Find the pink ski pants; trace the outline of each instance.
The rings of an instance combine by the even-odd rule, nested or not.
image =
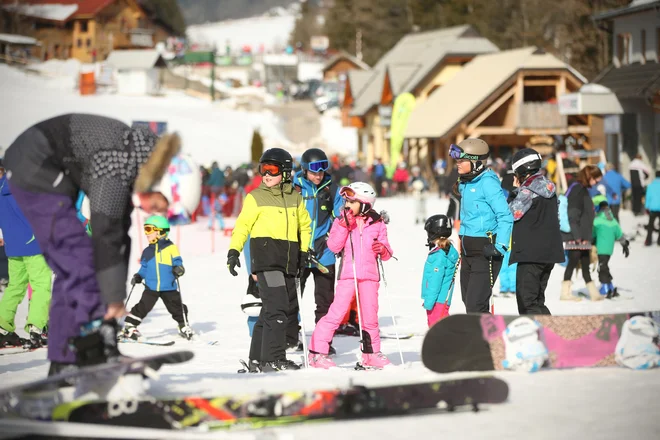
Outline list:
[[[328,354],[330,344],[336,331],[349,309],[355,294],[355,281],[351,279],[343,279],[336,283],[334,300],[325,316],[317,323],[311,339],[310,349],[320,354]],[[380,352],[380,341],[378,321],[378,295],[379,281],[358,281],[359,296],[363,345],[362,352],[367,353],[375,353]]]

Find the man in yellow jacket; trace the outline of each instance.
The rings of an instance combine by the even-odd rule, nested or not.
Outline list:
[[[250,236],[251,272],[256,275],[262,304],[262,311],[255,325],[251,342],[249,367],[251,372],[292,370],[299,369],[298,365],[286,359],[287,321],[297,321],[299,306],[297,300],[295,278],[301,269],[309,266],[309,248],[311,240],[311,220],[301,195],[295,191],[291,182],[293,163],[291,155],[283,149],[273,148],[264,152],[259,162],[259,173],[264,177],[261,185],[247,195],[233,230],[227,264],[231,275],[238,276],[235,267],[240,267],[239,255]]]

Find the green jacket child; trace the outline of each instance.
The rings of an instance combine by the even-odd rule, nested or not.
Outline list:
[[[601,284],[600,293],[610,299],[619,295],[612,283],[613,279],[609,269],[609,262],[614,250],[615,242],[619,241],[623,248],[623,254],[627,259],[629,255],[629,242],[624,236],[620,226],[610,210],[606,197],[602,195],[598,195],[592,199],[597,211],[593,226],[593,239],[597,250],[599,266],[599,280]]]

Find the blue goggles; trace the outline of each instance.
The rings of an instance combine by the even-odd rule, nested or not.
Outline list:
[[[466,153],[463,149],[452,143],[449,149],[449,155],[452,159],[456,160],[463,159],[474,161],[482,160],[478,155],[474,155]]]
[[[316,173],[323,171],[327,171],[329,168],[329,161],[327,160],[319,160],[321,161],[310,162],[307,167],[309,171]]]

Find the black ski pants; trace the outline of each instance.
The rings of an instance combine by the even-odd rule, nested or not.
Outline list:
[[[642,214],[643,208],[642,200],[644,196],[645,192],[644,187],[640,186],[632,186],[631,190],[632,196],[632,210],[635,215],[639,215]]]
[[[309,277],[313,274],[314,282],[314,297],[316,306],[315,313],[315,323],[318,323],[319,320],[327,314],[328,310],[334,299],[335,273],[335,264],[326,266],[330,273],[324,274],[317,268],[307,268],[303,270],[300,280],[301,294],[304,294],[306,283]]]
[[[257,272],[257,281],[259,289],[259,294],[262,301],[262,309],[253,330],[249,356],[251,360],[266,362],[281,360],[286,360],[287,329],[293,319],[297,326],[298,305],[296,291],[295,278],[280,271]],[[299,335],[295,332],[296,343]]]
[[[649,222],[647,226],[647,236],[645,242],[646,245],[649,246],[652,244],[653,233],[655,229],[655,225],[656,219],[660,220],[660,211],[649,211]],[[660,235],[659,233],[657,242],[660,246]]]
[[[184,316],[184,312],[188,317],[188,310],[187,305],[183,304],[180,292],[176,290],[172,291],[162,291],[160,292],[145,288],[140,301],[132,308],[128,317],[126,317],[125,322],[138,326],[147,315],[153,308],[160,297],[166,308],[176,322],[181,327],[185,325]]]
[[[466,313],[490,313],[490,301],[493,285],[496,280],[502,265],[503,257],[495,258],[486,258],[483,254],[483,248],[489,241],[488,239],[479,237],[471,237],[461,236],[462,242],[461,243],[463,252],[461,264],[460,277],[462,299],[466,307]]]
[[[550,311],[545,305],[545,292],[554,264],[532,263],[525,263],[519,262],[517,267],[516,276],[516,297],[519,315],[551,315]]]
[[[586,250],[570,250],[566,253],[568,254],[568,260],[564,275],[564,281],[570,281],[572,277],[574,271],[577,267],[578,263],[581,263],[581,268],[584,281],[587,283],[591,282],[591,276],[589,270],[590,262],[590,251]]]
[[[613,279],[609,267],[609,261],[611,257],[610,255],[598,255],[599,266],[598,273],[599,283],[604,284],[611,283]]]

